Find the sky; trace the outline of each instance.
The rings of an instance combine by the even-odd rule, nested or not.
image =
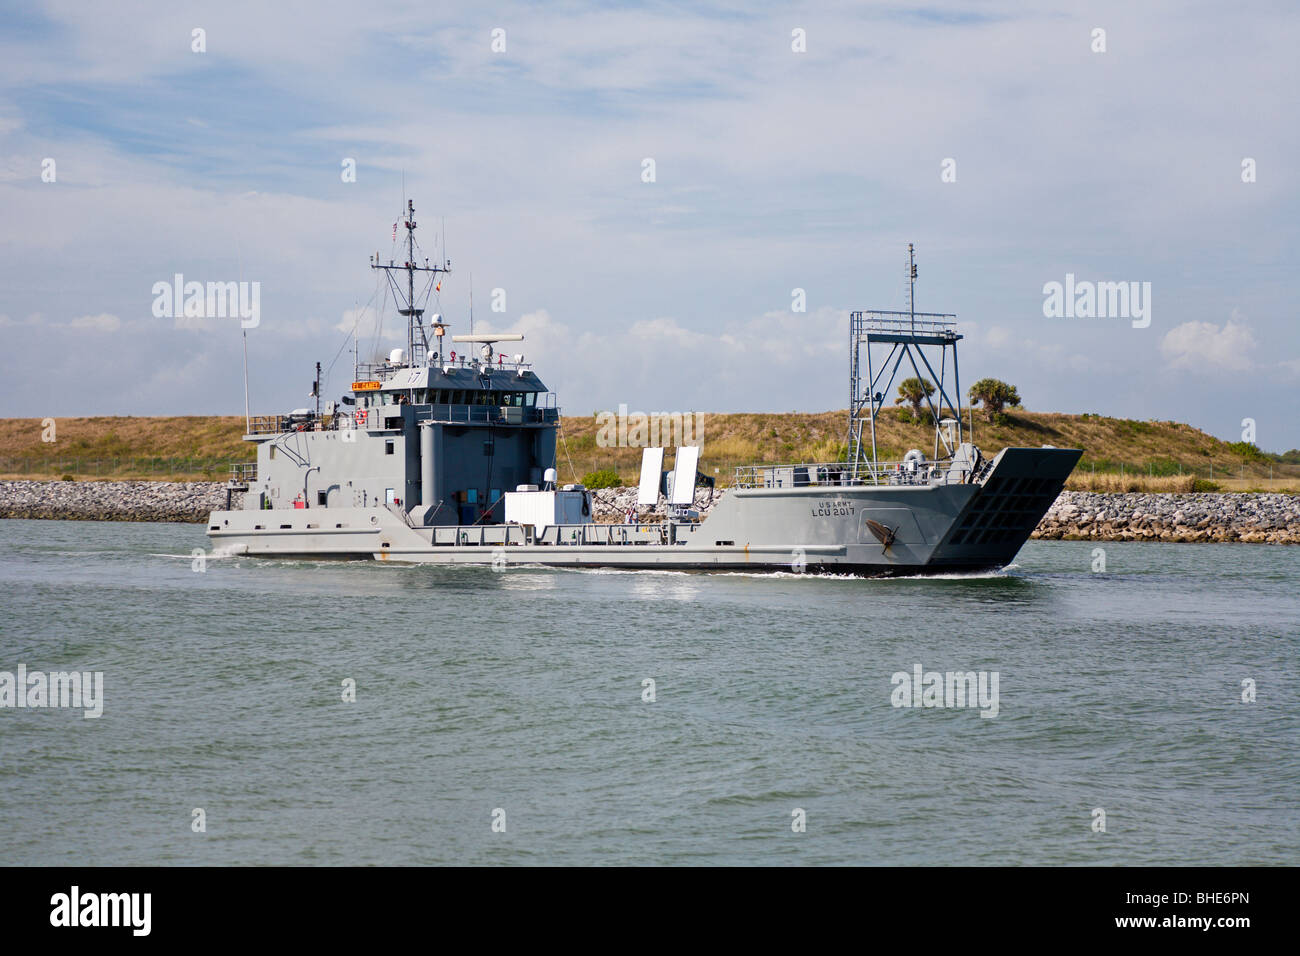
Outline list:
[[[0,416],[243,414],[243,340],[247,338],[250,411],[265,415],[307,405],[315,361],[326,367],[324,396],[338,398],[353,380],[352,329],[365,361],[401,344],[404,334],[369,256],[402,259],[391,238],[406,195],[414,199],[421,252],[453,268],[429,307],[466,333],[472,277],[475,331],[523,331],[522,352],[570,415],[604,411],[821,411],[848,407],[848,312],[907,308],[906,244],[917,247],[916,309],[958,315],[964,385],[986,375],[1016,384],[1026,409],[1188,422],[1233,442],[1251,419],[1261,449],[1300,448],[1300,338],[1295,301],[1300,227],[1300,7],[1290,3],[1101,3],[535,4],[151,3],[7,3],[0,27]],[[184,281],[259,283],[260,313],[253,329],[233,318],[156,315],[154,285]],[[1149,291],[1149,318],[1047,315],[1045,287],[1073,282],[1125,282]]]

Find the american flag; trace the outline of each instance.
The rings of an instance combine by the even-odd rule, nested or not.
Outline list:
[[[398,224],[396,221],[393,226],[393,235],[392,237],[395,242],[397,232]]]

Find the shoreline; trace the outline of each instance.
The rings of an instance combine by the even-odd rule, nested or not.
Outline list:
[[[1116,541],[1217,542],[1300,544],[1300,496],[1271,493],[1170,493],[1128,492],[1108,493],[1063,491],[1034,531],[1032,539]],[[76,481],[14,481],[0,481],[0,518],[205,523],[211,511],[225,508],[224,482]],[[635,487],[593,490],[594,518],[602,522],[618,522],[637,497]],[[697,489],[695,507],[703,517],[726,490]],[[232,505],[237,508],[242,505],[242,493],[234,493]]]

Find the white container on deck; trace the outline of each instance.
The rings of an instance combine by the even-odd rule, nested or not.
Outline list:
[[[518,491],[505,493],[505,523],[535,526],[539,529],[558,524],[584,524],[592,521],[585,491]]]

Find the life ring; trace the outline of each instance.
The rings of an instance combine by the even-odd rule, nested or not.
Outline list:
[[[456,358],[456,353],[454,350],[450,352],[450,361],[455,364]]]
[[[358,408],[356,412],[356,421],[358,425],[364,425],[367,417],[367,413],[365,409]]]

